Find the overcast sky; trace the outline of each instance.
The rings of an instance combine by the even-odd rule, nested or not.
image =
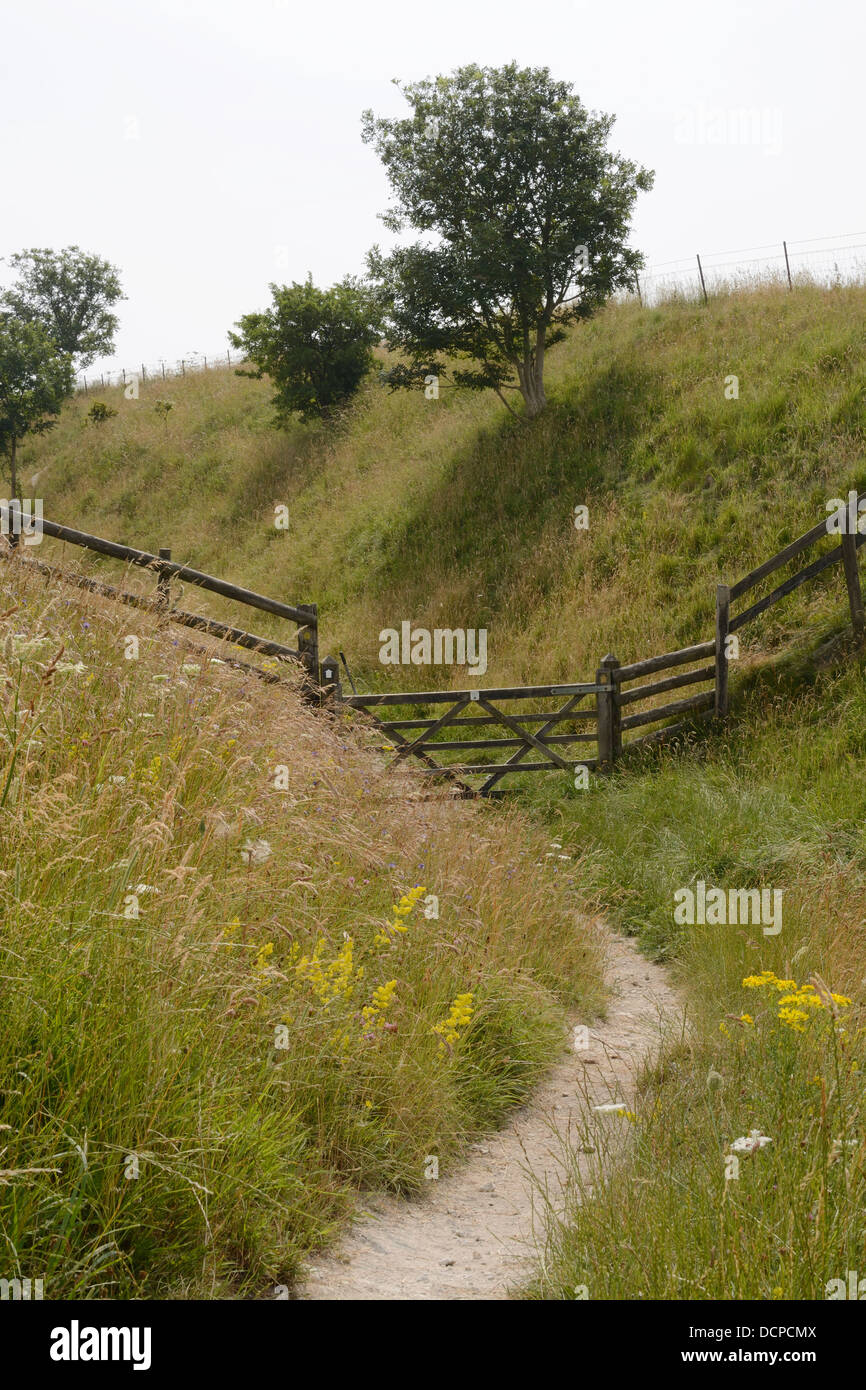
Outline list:
[[[866,242],[863,182],[865,9],[862,0],[738,0],[709,4],[696,0],[618,0],[614,3],[550,0],[439,0],[434,4],[360,0],[84,0],[0,0],[0,258],[25,247],[79,245],[118,264],[126,290],[114,366],[226,351],[226,331],[242,313],[266,306],[269,282],[313,277],[321,285],[362,270],[369,245],[390,240],[376,216],[388,203],[388,186],[376,154],[360,141],[360,112],[403,113],[407,108],[391,79],[412,80],[466,64],[549,66],[554,76],[572,83],[585,106],[617,115],[611,145],[656,172],[654,191],[638,198],[632,241],[654,262],[849,233]]]

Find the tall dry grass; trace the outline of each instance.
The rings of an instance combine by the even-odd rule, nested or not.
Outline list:
[[[559,1046],[566,1000],[591,1013],[600,1003],[598,948],[576,921],[579,865],[566,878],[546,868],[547,837],[517,811],[500,818],[441,794],[423,802],[403,776],[383,774],[383,758],[370,735],[303,706],[290,667],[275,685],[221,663],[241,654],[215,643],[190,644],[170,626],[6,563],[2,566],[0,773],[2,956],[0,1273],[44,1280],[46,1298],[268,1296],[294,1279],[305,1252],[328,1238],[362,1185],[412,1191],[423,1185],[427,1157],[437,1155],[443,1174],[472,1134],[503,1119]],[[457,998],[468,995],[469,1017],[447,1028]]]

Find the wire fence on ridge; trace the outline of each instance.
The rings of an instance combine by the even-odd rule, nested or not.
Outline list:
[[[653,306],[673,298],[706,298],[711,293],[724,293],[764,285],[818,284],[830,288],[866,282],[866,230],[849,234],[773,243],[652,263],[637,278],[633,292],[620,298],[639,298],[642,305]],[[77,390],[89,394],[94,390],[176,378],[213,369],[242,365],[246,355],[219,348],[212,353],[190,353],[181,359],[166,359],[98,372],[90,368],[77,373]]]

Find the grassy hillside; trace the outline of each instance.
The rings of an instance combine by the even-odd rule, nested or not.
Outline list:
[[[575,921],[577,871],[555,873],[547,834],[519,812],[504,816],[441,796],[422,803],[403,779],[381,780],[381,755],[357,734],[303,706],[291,684],[267,684],[229,665],[229,648],[191,649],[174,631],[6,564],[2,568],[0,759],[0,945],[0,1224],[7,1277],[43,1278],[46,1297],[268,1297],[293,1280],[304,1252],[328,1237],[359,1185],[413,1191],[423,1186],[428,1154],[446,1167],[470,1135],[499,1122],[561,1045],[563,1006],[575,1003],[587,1018],[601,1002],[597,951],[590,928]]]
[[[338,435],[301,427],[280,436],[268,428],[267,388],[221,372],[143,391],[138,403],[113,399],[120,415],[103,427],[83,426],[87,400],[73,403],[54,435],[28,446],[24,474],[36,469],[47,515],[133,543],[173,546],[174,555],[292,601],[319,602],[324,650],[341,646],[370,685],[424,688],[437,681],[465,686],[465,675],[445,669],[383,671],[377,664],[378,630],[401,623],[489,628],[490,667],[483,683],[590,678],[605,651],[627,661],[710,636],[716,581],[733,581],[824,515],[826,500],[866,483],[866,288],[767,290],[651,309],[614,305],[550,353],[551,410],[529,427],[510,420],[496,400],[444,392],[436,402],[388,394],[373,381]],[[582,794],[557,775],[524,782],[524,805],[579,860],[581,890],[602,900],[607,917],[672,964],[689,1002],[690,1035],[646,1075],[634,1121],[602,1116],[586,1146],[605,1149],[604,1124],[629,1123],[631,1139],[610,1183],[552,1227],[539,1295],[569,1298],[584,1284],[592,1297],[822,1298],[825,1281],[862,1267],[866,1238],[866,1115],[861,1080],[866,1060],[866,845],[863,838],[866,707],[863,657],[849,645],[842,573],[832,569],[748,626],[734,677],[731,724],[668,752],[636,757]],[[767,938],[759,926],[679,927],[673,919],[674,892],[699,880],[725,888],[765,887],[784,892],[784,930]],[[730,1145],[756,1128],[772,1141],[743,1161],[739,1179],[725,1178]],[[805,1021],[779,1015],[790,995],[810,996]],[[273,506],[290,506],[289,535],[273,531]],[[571,509],[580,502],[590,507],[589,531],[574,530]],[[164,424],[152,407],[160,394],[176,401]],[[739,399],[724,397],[729,376],[739,377]]]
[[[175,556],[289,600],[319,602],[324,648],[341,648],[372,683],[394,684],[394,673],[378,667],[378,631],[407,619],[426,626],[488,627],[490,680],[589,678],[607,650],[627,661],[707,633],[718,578],[732,580],[821,516],[826,499],[866,479],[863,427],[866,368],[866,288],[763,291],[645,310],[633,305],[613,306],[550,353],[551,410],[529,427],[514,421],[492,395],[470,396],[443,388],[437,402],[370,384],[340,433],[302,427],[280,434],[269,429],[268,387],[223,370],[142,387],[139,401],[126,401],[119,390],[101,393],[119,415],[102,426],[83,424],[92,397],[77,397],[54,432],[25,446],[22,477],[36,472],[47,515],[147,548],[170,544]],[[823,608],[821,593],[839,589],[832,576],[750,629],[750,644],[772,648],[790,625]],[[400,673],[408,687],[453,679],[443,668]],[[590,507],[590,531],[574,530],[572,512],[578,502]],[[274,530],[274,507],[289,506],[289,533]],[[725,378],[739,378],[739,400],[725,400]],[[174,402],[165,419],[153,409],[159,398]]]

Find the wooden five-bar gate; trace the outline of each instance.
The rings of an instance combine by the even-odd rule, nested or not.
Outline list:
[[[460,795],[499,796],[502,779],[529,772],[558,771],[575,777],[608,770],[628,751],[688,732],[701,720],[727,717],[729,667],[736,658],[739,631],[780,600],[837,563],[843,567],[854,634],[861,644],[866,626],[856,553],[866,539],[850,521],[866,503],[866,492],[839,517],[839,541],[747,607],[733,614],[731,606],[777,571],[835,534],[826,518],[732,586],[717,586],[715,635],[708,641],[624,665],[611,654],[602,659],[593,682],[456,690],[344,694],[336,658],[319,661],[318,617],[316,604],[288,605],[173,561],[167,548],[154,555],[42,519],[40,528],[51,537],[156,573],[156,595],[135,594],[21,555],[21,546],[0,547],[0,554],[62,580],[136,606],[156,609],[164,619],[194,628],[261,655],[300,662],[305,674],[304,692],[316,705],[334,711],[357,711],[381,736],[392,765],[410,764],[428,780],[448,779]],[[173,579],[189,583],[297,624],[297,645],[292,647],[175,606],[170,592]],[[4,534],[10,529],[11,504],[0,502],[0,521]],[[271,672],[231,659],[265,680],[280,680]],[[669,695],[692,686],[711,687],[670,701]],[[498,725],[499,737],[488,735]]]

